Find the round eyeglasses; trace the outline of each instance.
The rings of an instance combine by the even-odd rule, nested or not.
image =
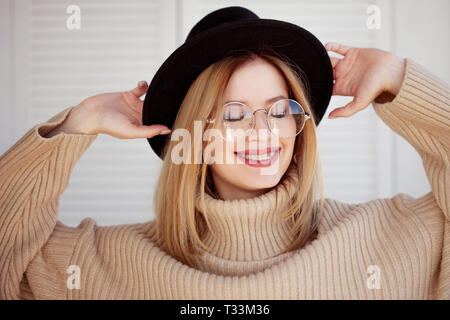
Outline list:
[[[306,113],[302,107],[297,101],[290,99],[281,99],[272,104],[267,112],[265,109],[258,109],[252,112],[248,106],[240,102],[229,102],[224,105],[220,127],[221,127],[222,138],[228,140],[232,140],[236,137],[250,136],[255,126],[255,113],[261,111],[267,113],[267,123],[271,133],[281,138],[294,138],[302,131],[307,120],[311,118],[310,114]],[[208,123],[215,123],[214,119],[209,118],[205,120]]]

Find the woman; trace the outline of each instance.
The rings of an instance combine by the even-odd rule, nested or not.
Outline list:
[[[200,70],[172,118],[173,125],[149,124],[148,116],[165,118],[149,111],[160,91],[143,81],[130,91],[96,95],[66,109],[46,122],[35,126],[0,158],[0,298],[5,299],[417,299],[448,299],[450,290],[449,195],[449,86],[414,61],[378,49],[350,47],[330,42],[323,49],[341,54],[344,58],[330,58],[329,62],[307,61],[333,73],[332,95],[354,96],[353,102],[331,111],[330,118],[349,117],[373,104],[377,114],[392,129],[410,142],[422,158],[432,191],[416,199],[401,193],[390,199],[378,199],[359,204],[349,204],[322,197],[315,131],[328,103],[327,91],[317,92],[311,71],[305,73],[279,56],[249,51],[229,54]],[[155,200],[156,219],[147,223],[101,227],[87,217],[75,229],[57,221],[58,198],[68,184],[70,173],[79,158],[100,133],[123,139],[148,138],[152,147],[164,160]],[[194,135],[194,122],[202,119],[202,132],[216,128],[223,144],[215,148],[214,157],[229,156],[234,162],[210,162],[214,154],[205,152],[213,140],[202,140],[201,149],[205,160],[200,163],[173,163],[180,145],[173,137],[176,130],[183,129]],[[252,15],[247,9],[230,7],[212,13],[242,13]],[[194,27],[187,42],[191,45],[201,37],[195,35],[207,16]],[[240,132],[246,144],[236,147],[230,133]],[[164,104],[159,104],[159,112],[169,113]],[[279,122],[287,116],[296,122]],[[172,140],[162,140],[171,130]],[[139,98],[147,92],[146,104]],[[191,59],[185,65],[195,65]]]

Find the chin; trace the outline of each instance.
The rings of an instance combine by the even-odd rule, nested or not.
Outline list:
[[[243,184],[247,185],[247,188],[251,190],[258,190],[270,188],[274,187],[278,184],[280,180],[280,176],[278,174],[276,175],[254,175],[254,177],[249,177],[249,180],[243,181]]]

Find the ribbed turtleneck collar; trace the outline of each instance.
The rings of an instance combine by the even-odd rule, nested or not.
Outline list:
[[[216,199],[209,195],[205,194],[205,202],[207,213],[213,232],[208,232],[203,242],[212,250],[209,254],[202,250],[204,254],[201,264],[208,270],[214,269],[218,271],[220,265],[227,264],[225,267],[234,269],[231,264],[237,264],[245,262],[258,263],[272,261],[292,242],[288,234],[290,225],[280,219],[281,213],[287,207],[289,200],[295,193],[298,187],[298,175],[295,166],[290,166],[280,182],[271,190],[259,196],[240,200],[226,200]],[[196,208],[201,212],[200,198],[196,198]],[[216,264],[216,267],[209,265],[204,264]],[[226,273],[224,269],[220,273]]]

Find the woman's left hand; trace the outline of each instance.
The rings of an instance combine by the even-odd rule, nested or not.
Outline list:
[[[333,77],[335,81],[332,95],[353,96],[353,100],[343,107],[336,108],[329,114],[329,118],[342,117],[349,117],[358,112],[364,109],[373,101],[383,93],[388,93],[395,95],[399,92],[401,84],[403,80],[405,69],[405,59],[397,56],[389,52],[374,48],[365,48],[351,47],[336,43],[327,43],[325,47],[327,51],[332,51],[344,56],[343,58],[330,57],[333,68]]]

